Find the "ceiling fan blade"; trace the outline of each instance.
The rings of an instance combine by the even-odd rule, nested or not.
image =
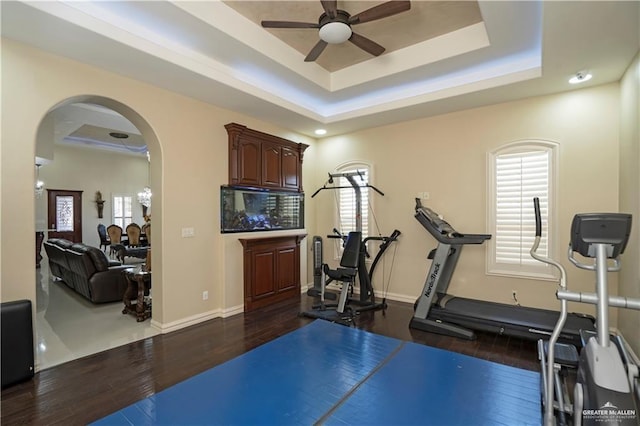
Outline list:
[[[264,19],[261,23],[262,27],[267,28],[319,28],[319,24],[315,23],[296,22],[288,21],[264,21]]]
[[[382,54],[385,50],[385,48],[371,40],[363,36],[356,33],[352,33],[351,37],[349,39],[350,42],[369,53],[374,56],[378,56]]]
[[[321,3],[326,14],[332,19],[336,18],[337,8],[337,0],[321,0]]]
[[[312,49],[307,56],[304,61],[307,62],[312,62],[316,60],[326,47],[328,43],[323,40],[319,40],[318,42]]]
[[[384,18],[409,10],[411,7],[411,1],[389,1],[366,10],[350,17],[349,24],[353,25],[372,21]]]

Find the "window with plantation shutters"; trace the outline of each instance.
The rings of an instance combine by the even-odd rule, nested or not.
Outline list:
[[[535,239],[535,218],[533,204],[533,198],[537,196],[540,200],[542,223],[542,237],[538,251],[542,256],[552,256],[549,228],[552,222],[553,166],[556,145],[552,143],[527,141],[508,145],[498,150],[490,155],[491,186],[489,190],[491,197],[489,204],[489,224],[493,237],[490,241],[488,272],[493,274],[524,276],[535,278],[552,278],[552,272],[549,267],[533,259],[529,253]]]
[[[132,202],[133,198],[130,196],[125,196],[117,195],[113,197],[113,223],[119,226],[124,230],[128,224],[132,223]]]
[[[342,187],[338,192],[338,208],[339,230],[345,236],[348,232],[356,230],[356,196],[355,191],[349,181],[346,178],[340,177],[336,185]],[[369,166],[362,164],[350,164],[336,170],[337,173],[342,173],[360,171],[361,177],[354,177],[356,183],[363,186],[369,183]],[[368,234],[369,188],[362,188],[361,193],[362,234],[364,239]]]

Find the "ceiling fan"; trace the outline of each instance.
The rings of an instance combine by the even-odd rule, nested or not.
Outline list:
[[[320,39],[305,58],[305,62],[311,62],[316,60],[329,43],[334,44],[342,43],[348,40],[355,45],[374,56],[378,56],[384,52],[385,48],[367,38],[352,31],[351,26],[381,19],[409,10],[411,6],[410,1],[389,1],[373,7],[355,15],[351,15],[346,11],[337,9],[337,0],[320,0],[324,11],[320,16],[317,23],[312,23],[285,21],[270,21],[262,20],[261,25],[265,28],[310,28],[319,29],[319,35]]]

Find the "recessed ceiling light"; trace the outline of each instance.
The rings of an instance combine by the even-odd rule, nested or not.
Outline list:
[[[576,73],[576,75],[572,77],[569,81],[570,84],[576,84],[588,81],[592,78],[591,74],[585,71],[581,71],[581,72]]]
[[[324,129],[316,129],[314,133],[317,135],[324,135],[328,132]]]
[[[114,138],[119,139],[126,139],[130,136],[128,134],[119,132],[110,132],[109,135]]]

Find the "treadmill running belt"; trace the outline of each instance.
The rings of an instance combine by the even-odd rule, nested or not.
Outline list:
[[[535,340],[547,334],[551,333],[559,317],[559,312],[534,308],[518,306],[478,300],[453,297],[446,301],[443,307],[436,305],[432,307],[429,318],[435,320],[440,320],[466,326],[470,328],[495,332],[504,327],[504,334],[518,336]],[[571,313],[567,318],[562,335],[564,339],[579,343],[580,339],[580,330],[595,330],[593,317],[585,315]]]

